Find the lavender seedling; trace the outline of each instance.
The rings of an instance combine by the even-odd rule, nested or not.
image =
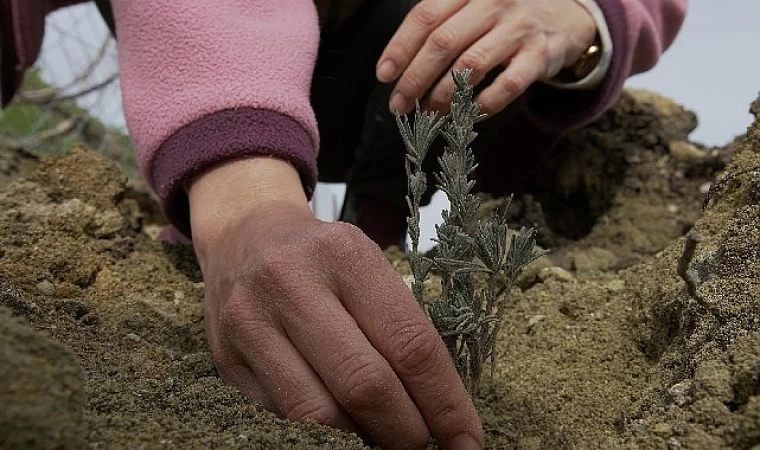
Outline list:
[[[396,113],[396,120],[407,150],[405,165],[408,180],[409,192],[406,199],[410,214],[407,219],[408,231],[412,245],[412,251],[409,256],[410,264],[414,277],[412,290],[419,304],[423,306],[423,292],[424,282],[432,265],[431,261],[419,255],[418,250],[420,231],[420,201],[427,188],[427,177],[421,168],[430,147],[440,132],[441,128],[445,122],[445,117],[439,118],[437,112],[421,112],[419,102],[417,102],[415,112],[414,127],[412,127],[406,115],[402,117]]]
[[[452,73],[455,84],[454,99],[448,114],[438,119],[437,113],[421,112],[417,104],[413,127],[406,116],[397,115],[397,122],[407,150],[406,165],[408,179],[409,233],[412,244],[409,260],[414,278],[412,291],[440,334],[468,390],[473,394],[477,392],[486,362],[490,361],[492,372],[495,365],[495,345],[498,332],[505,313],[511,288],[524,267],[546,253],[536,247],[535,230],[523,228],[509,240],[505,209],[485,221],[475,221],[481,200],[471,192],[475,182],[472,175],[477,166],[470,145],[477,136],[473,125],[486,117],[473,100],[473,88],[469,83],[471,69]],[[435,174],[436,186],[447,195],[451,208],[442,212],[443,223],[436,227],[437,256],[430,258],[418,254],[420,199],[428,186],[421,164],[437,135],[442,135],[446,142],[443,154],[437,159],[442,170]],[[423,287],[431,268],[442,273],[442,296],[428,304],[423,303]],[[483,288],[476,287],[476,277],[485,277]]]

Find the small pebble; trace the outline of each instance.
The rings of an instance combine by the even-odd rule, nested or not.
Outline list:
[[[672,427],[670,424],[664,423],[656,423],[653,428],[653,432],[657,435],[664,438],[669,437],[672,433]]]
[[[691,380],[685,380],[674,385],[670,387],[668,391],[674,403],[679,406],[682,407],[691,401],[692,394],[693,390],[693,386]]]
[[[538,324],[546,318],[546,316],[544,315],[534,315],[530,317],[528,321],[528,325],[529,329],[532,329]]]
[[[618,292],[624,289],[625,287],[625,282],[621,279],[617,279],[619,280],[614,280],[607,283],[606,287],[608,291],[613,292]]]
[[[552,267],[547,267],[540,270],[538,274],[538,278],[542,281],[545,281],[549,279],[555,279],[559,281],[565,282],[569,282],[574,280],[574,276],[569,271],[557,266]]]
[[[126,338],[134,342],[138,342],[142,340],[142,338],[138,335],[134,333],[129,333],[125,335],[125,339]]]
[[[684,161],[699,161],[704,159],[708,156],[706,152],[698,148],[694,144],[684,141],[675,141],[670,143],[669,148],[670,155],[676,159]]]
[[[402,279],[411,291],[412,287],[414,280],[414,276],[410,274],[408,275],[404,275],[403,274]]]
[[[53,296],[55,293],[55,287],[53,283],[48,280],[43,280],[37,284],[37,289],[42,295],[49,296]]]
[[[715,360],[708,360],[700,363],[697,367],[694,373],[694,381],[696,386],[701,390],[703,390],[726,404],[734,399],[734,392],[731,383],[731,373],[729,367],[721,361]]]

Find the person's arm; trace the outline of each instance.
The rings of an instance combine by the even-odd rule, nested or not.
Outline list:
[[[483,431],[477,414],[437,331],[378,247],[355,226],[317,221],[306,203],[316,180],[317,127],[309,103],[309,90],[319,37],[316,11],[312,0],[246,1],[199,0],[184,2],[165,0],[116,0],[114,7],[119,44],[125,109],[142,170],[160,196],[164,209],[174,225],[191,234],[205,282],[204,316],[208,340],[217,369],[222,378],[279,415],[296,421],[306,419],[364,433],[383,448],[424,448],[431,434],[447,448],[483,448]]]
[[[631,76],[651,69],[674,40],[684,20],[688,4],[687,0],[595,0],[602,11],[611,36],[613,48],[612,59],[602,82],[596,89],[589,91],[565,90],[537,83],[526,92],[523,103],[528,118],[540,128],[548,132],[560,132],[585,125],[597,118],[617,101],[623,89],[625,81]]]
[[[141,172],[153,187],[169,220],[184,234],[190,235],[188,202],[184,184],[196,176],[227,160],[259,155],[275,156],[286,160],[297,169],[304,190],[309,197],[316,182],[317,127],[309,101],[309,90],[319,37],[317,17],[313,2],[306,0],[292,0],[239,2],[206,0],[183,2],[164,0],[115,0],[113,4],[117,30],[124,109]]]

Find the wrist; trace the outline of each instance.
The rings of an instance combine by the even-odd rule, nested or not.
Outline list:
[[[251,216],[266,217],[278,210],[302,211],[311,214],[298,171],[289,163],[282,159],[266,156],[256,156],[230,161],[217,166],[188,182],[186,188],[188,192],[191,225],[193,232],[193,240],[206,240],[223,235],[242,218]]]
[[[611,62],[613,49],[611,35],[602,11],[594,0],[573,0],[577,10],[583,10],[581,15],[584,20],[576,20],[572,23],[583,23],[586,25],[578,28],[577,34],[573,38],[577,52],[573,52],[564,68],[552,78],[543,82],[556,88],[574,90],[591,90],[600,85],[605,78]]]

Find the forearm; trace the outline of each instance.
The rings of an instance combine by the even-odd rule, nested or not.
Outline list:
[[[261,156],[255,156],[220,164],[186,183],[189,200],[190,218],[197,252],[205,252],[204,243],[213,242],[220,236],[226,235],[228,230],[238,221],[253,214],[260,218],[273,213],[282,208],[301,210],[308,214],[309,210],[306,196],[302,188],[298,171],[288,162],[278,158]]]
[[[663,53],[672,43],[682,24],[686,12],[687,0],[595,0],[603,13],[612,41],[612,57],[604,79],[596,89],[589,91],[574,91],[558,89],[538,83],[528,91],[523,101],[527,117],[541,129],[553,133],[562,133],[570,129],[582,126],[596,119],[616,102],[622,92],[625,82],[630,76],[651,69]]]

